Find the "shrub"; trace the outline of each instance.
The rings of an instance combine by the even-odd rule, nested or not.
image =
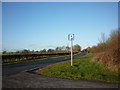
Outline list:
[[[98,62],[99,63],[103,64],[107,67],[113,70],[118,71],[116,70],[120,69],[119,65],[120,63],[120,58],[118,54],[120,53],[120,46],[119,42],[120,38],[120,29],[112,31],[108,39],[105,39],[104,35],[102,35],[101,40],[98,44],[97,46],[93,46],[90,50],[90,53],[91,51],[94,55],[93,60]]]

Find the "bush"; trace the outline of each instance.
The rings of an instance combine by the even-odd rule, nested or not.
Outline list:
[[[120,40],[120,29],[112,31],[108,39],[106,39],[105,40],[104,35],[102,35],[101,40],[98,44],[97,46],[93,46],[90,50],[90,53],[91,51],[94,55],[93,60],[105,65],[107,67],[113,70],[118,71],[116,70],[120,69],[119,65],[120,61],[120,58],[118,54],[120,53],[120,45],[118,41]]]

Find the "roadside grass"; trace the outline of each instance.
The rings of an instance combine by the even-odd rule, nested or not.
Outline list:
[[[61,55],[63,56],[58,56],[48,57],[40,59],[38,59],[26,60],[14,62],[8,63],[2,63],[1,61],[2,65],[6,65],[10,64],[19,63],[25,62],[36,61],[43,60],[55,58],[66,57],[71,55]],[[75,54],[72,55],[74,55],[81,54],[79,53]]]
[[[116,82],[120,81],[118,79],[118,72],[114,72],[111,70],[104,67],[104,65],[99,64],[95,62],[91,61],[92,55],[93,54],[87,54],[87,55],[77,58],[72,61],[74,61],[73,64],[74,66],[71,67],[70,64],[70,59],[69,61],[65,61],[50,65],[47,66],[43,68],[39,69],[35,71],[36,73],[41,74],[48,76],[58,77],[62,78],[75,79],[83,79],[92,80],[103,81],[112,82]]]

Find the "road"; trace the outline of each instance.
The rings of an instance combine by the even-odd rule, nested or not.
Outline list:
[[[3,77],[16,74],[23,71],[27,71],[37,68],[41,68],[47,65],[54,63],[63,61],[71,59],[70,58],[70,56],[66,56],[68,57],[63,57],[53,58],[43,59],[45,60],[31,61],[27,62],[17,63],[5,65],[2,66],[2,73]],[[73,56],[73,58],[76,58],[82,56],[86,54],[84,51],[83,53],[76,55]]]
[[[66,56],[68,57],[51,58],[44,60],[36,61],[32,61],[28,62],[18,63],[6,65],[2,67],[3,72],[2,83],[2,87],[5,88],[118,88],[118,84],[116,83],[111,83],[95,81],[87,80],[78,80],[66,79],[51,77],[46,76],[42,75],[38,75],[38,74],[32,72],[32,70],[39,68],[41,68],[47,65],[54,63],[63,61],[71,59],[70,58],[70,56]],[[87,53],[80,53],[82,54],[75,55],[74,58],[76,58],[84,55]]]

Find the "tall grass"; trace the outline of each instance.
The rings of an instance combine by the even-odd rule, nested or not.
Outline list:
[[[120,46],[119,42],[120,38],[120,29],[112,31],[108,38],[105,38],[104,34],[102,34],[101,39],[97,46],[92,46],[94,47],[90,48],[90,52],[92,52],[94,56],[92,60],[93,60],[105,65],[107,67],[115,71],[118,71],[120,68],[119,66],[120,62],[120,55],[119,57],[120,51]]]

